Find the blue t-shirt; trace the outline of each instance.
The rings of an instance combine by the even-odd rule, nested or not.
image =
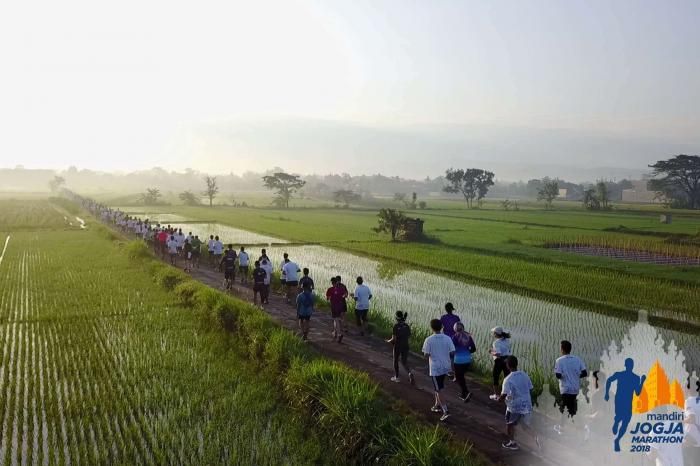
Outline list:
[[[451,337],[455,347],[454,364],[467,364],[472,362],[472,352],[475,351],[475,345],[471,335],[466,332],[460,335],[455,334]]]

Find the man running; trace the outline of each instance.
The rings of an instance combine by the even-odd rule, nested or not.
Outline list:
[[[192,245],[191,245],[189,240],[185,239],[183,250],[185,261],[185,266],[184,271],[187,272],[191,272],[192,268]]]
[[[310,272],[308,268],[303,268],[303,276],[299,281],[299,288],[302,289],[306,286],[308,286],[313,292],[315,288],[315,286],[313,279],[309,276]]]
[[[639,376],[633,372],[634,366],[634,360],[628,357],[625,361],[625,371],[620,371],[615,373],[607,379],[605,391],[605,402],[609,401],[609,392],[612,382],[617,382],[615,397],[615,410],[614,423],[612,429],[612,433],[617,436],[614,441],[614,450],[620,452],[620,442],[626,431],[632,416],[632,408],[633,398],[635,394],[639,397],[646,379],[646,375]]]
[[[385,341],[393,345],[394,376],[390,380],[397,383],[400,382],[399,373],[399,360],[407,372],[410,384],[414,386],[415,382],[414,376],[408,364],[409,342],[411,334],[411,327],[406,323],[407,313],[399,310],[395,315],[396,324],[392,328],[392,337]]]
[[[195,235],[191,242],[192,248],[192,258],[193,266],[199,269],[201,250],[202,243],[198,236],[199,235]]]
[[[178,245],[177,240],[176,240],[174,235],[171,235],[170,239],[167,243],[167,247],[170,258],[171,265],[176,265],[176,260],[178,252],[177,245]]]
[[[223,243],[219,240],[219,236],[215,236],[213,246],[213,255],[215,263],[220,263],[222,258],[224,247]],[[231,249],[233,245],[229,245],[229,249]],[[233,251],[234,255],[235,258],[235,251]],[[235,270],[234,273],[235,275]]]
[[[167,231],[164,229],[159,233],[158,238],[159,246],[161,257],[164,260],[166,256],[168,249],[167,244],[170,238],[170,236]]]
[[[507,407],[505,417],[508,441],[502,444],[504,449],[513,450],[518,450],[519,446],[514,439],[514,434],[515,426],[519,424],[524,428],[530,431],[534,437],[539,448],[539,440],[535,432],[530,430],[532,411],[531,392],[534,388],[530,378],[525,372],[518,370],[518,361],[516,357],[511,355],[505,358],[505,363],[509,371],[509,375],[504,380],[500,397],[500,401],[505,401]]]
[[[219,269],[224,268],[224,281],[223,286],[225,290],[231,290],[235,280],[236,254],[235,250],[233,249],[233,245],[229,245],[225,255],[224,255],[219,264]]]
[[[331,280],[331,287],[326,290],[326,297],[330,304],[331,314],[333,321],[333,339],[339,343],[342,343],[343,335],[343,324],[346,308],[345,298],[347,297],[347,290],[340,286],[337,277],[333,277]]]
[[[288,256],[287,256],[283,265],[282,269],[287,289],[287,303],[291,304],[293,295],[297,290],[299,282],[298,275],[300,271],[301,271],[296,263],[290,260]]]
[[[558,380],[562,402],[560,406],[561,418],[561,423],[553,428],[559,434],[563,433],[565,416],[564,411],[567,410],[570,419],[573,424],[577,410],[577,398],[580,388],[580,380],[588,376],[587,370],[582,360],[576,356],[570,354],[572,349],[572,344],[566,340],[560,341],[560,348],[562,356],[557,359],[555,363],[554,370],[555,376]]]
[[[248,284],[249,254],[245,252],[245,248],[241,245],[240,250],[238,255],[239,265],[239,271],[241,275],[241,284]]]
[[[449,414],[447,404],[441,397],[440,393],[444,388],[444,382],[447,375],[451,368],[451,358],[455,351],[454,345],[451,339],[442,333],[442,325],[439,319],[431,319],[430,326],[433,334],[425,339],[423,344],[422,351],[429,362],[429,374],[432,380],[434,389],[434,403],[431,409],[432,412],[443,413],[439,420],[444,422],[449,418]]]
[[[260,297],[260,301],[261,305],[265,303],[267,298],[267,288],[265,284],[267,278],[267,274],[266,270],[261,267],[260,261],[255,261],[255,267],[252,274],[253,276],[253,291],[254,305],[257,305],[257,300],[258,294]]]
[[[210,235],[210,237],[207,243],[208,253],[208,257],[210,266],[213,268],[215,264],[214,250],[214,246],[215,242],[214,235]]]
[[[353,298],[355,301],[355,313],[357,326],[360,328],[360,336],[364,336],[367,326],[370,301],[372,297],[371,291],[369,287],[363,283],[363,279],[360,275],[356,280],[357,286],[353,294]]]
[[[304,341],[308,340],[308,335],[310,324],[310,319],[314,310],[314,295],[311,289],[308,286],[303,288],[301,292],[297,295],[296,300],[297,315],[300,329]]]
[[[265,297],[262,303],[265,304],[269,303],[269,297],[271,290],[270,291],[271,285],[271,281],[273,269],[271,262],[265,258],[260,259],[260,267],[265,270],[266,274],[264,283],[265,293]]]
[[[282,294],[286,296],[287,291],[286,282],[286,276],[284,267],[285,265],[288,261],[288,253],[285,252],[283,255],[283,259],[281,264],[280,267],[280,281],[282,289]]]

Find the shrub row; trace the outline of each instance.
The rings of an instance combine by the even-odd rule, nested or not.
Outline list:
[[[216,330],[223,329],[236,341],[236,345],[261,371],[271,374],[281,382],[281,394],[296,415],[305,420],[335,447],[334,455],[337,460],[329,462],[365,464],[370,463],[404,465],[457,465],[486,464],[466,446],[459,447],[442,427],[427,427],[414,418],[400,415],[392,411],[376,385],[365,374],[319,356],[291,332],[281,327],[266,314],[250,304],[220,292],[192,279],[181,271],[155,260],[148,259],[154,281],[165,289],[173,291],[182,306],[200,314],[204,323]],[[131,254],[135,260],[145,260],[141,254]],[[127,251],[138,251],[138,247],[127,245]]]

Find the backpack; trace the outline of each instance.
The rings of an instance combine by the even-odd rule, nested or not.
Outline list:
[[[409,325],[404,322],[397,323],[396,334],[397,342],[407,343],[411,335],[411,329]]]

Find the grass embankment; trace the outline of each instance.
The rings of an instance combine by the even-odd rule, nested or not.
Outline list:
[[[144,263],[157,282],[165,289],[173,291],[182,306],[192,309],[209,328],[225,330],[232,349],[247,357],[254,371],[265,378],[277,380],[279,387],[277,393],[294,413],[294,419],[307,421],[316,433],[329,442],[330,451],[342,462],[393,464],[481,464],[482,460],[470,452],[468,447],[452,443],[444,429],[425,426],[415,419],[397,414],[390,409],[391,402],[381,395],[377,386],[367,376],[338,363],[322,358],[287,330],[282,328],[258,308],[199,283],[180,271],[155,260],[143,242],[135,241],[127,246],[126,251],[133,259]]]

